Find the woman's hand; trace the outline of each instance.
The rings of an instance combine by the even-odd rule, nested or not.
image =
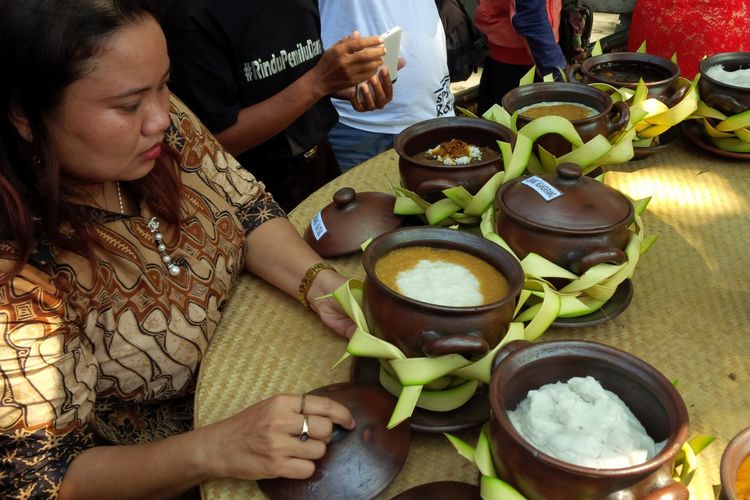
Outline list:
[[[251,232],[248,237],[245,261],[247,269],[291,296],[298,299],[300,281],[312,265],[323,260],[302,238],[287,218],[275,218],[264,223]],[[320,318],[324,324],[343,337],[351,337],[357,327],[346,315],[334,299],[315,300],[319,297],[330,294],[346,281],[345,277],[330,269],[324,269],[317,274],[307,291],[306,298],[310,307]]]
[[[323,299],[317,298],[331,294],[348,279],[331,270],[325,270],[320,272],[313,282],[307,295],[309,306],[319,317],[324,324],[339,335],[348,339],[352,336],[356,328],[354,322],[348,317],[335,299],[331,297]]]
[[[195,431],[202,435],[202,444],[207,451],[205,459],[211,461],[214,468],[215,476],[251,480],[279,477],[302,479],[310,477],[315,469],[314,461],[323,457],[332,434],[333,424],[338,424],[347,429],[353,429],[356,424],[348,408],[330,399],[309,394],[303,398],[298,395],[277,395],[256,404],[229,418]],[[308,437],[303,440],[301,436],[305,418],[308,426]]]

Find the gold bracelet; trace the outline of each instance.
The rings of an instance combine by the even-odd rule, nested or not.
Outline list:
[[[307,269],[303,278],[300,283],[299,287],[298,300],[307,308],[311,307],[310,306],[306,296],[314,280],[321,271],[328,269],[335,271],[335,269],[329,264],[325,262],[318,262]]]

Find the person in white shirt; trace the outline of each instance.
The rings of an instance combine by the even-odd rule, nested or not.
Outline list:
[[[343,172],[393,146],[394,137],[405,128],[415,123],[440,116],[454,116],[454,98],[450,90],[450,80],[447,62],[445,35],[434,0],[319,0],[323,43],[326,48],[356,29],[364,36],[379,35],[396,26],[401,27],[400,57],[406,60],[406,65],[398,71],[397,78],[393,85],[393,99],[383,109],[362,113],[357,113],[333,100],[339,115],[339,121],[329,133],[329,139]]]

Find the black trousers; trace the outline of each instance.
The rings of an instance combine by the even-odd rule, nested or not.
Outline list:
[[[521,78],[531,69],[531,65],[517,65],[502,63],[495,60],[488,56],[485,60],[479,84],[477,100],[477,106],[479,114],[482,114],[494,104],[501,104],[502,97],[509,91],[517,87]]]
[[[246,166],[255,176],[265,184],[266,188],[285,211],[289,212],[312,193],[341,174],[337,161],[328,140],[326,139],[304,154],[287,161],[271,161]]]

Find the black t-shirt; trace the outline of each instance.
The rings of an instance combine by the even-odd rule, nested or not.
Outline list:
[[[219,132],[234,124],[241,109],[265,100],[281,91],[313,67],[324,51],[320,37],[320,19],[316,1],[311,0],[171,0],[169,11],[163,24],[168,43],[171,61],[172,91],[187,103],[212,132]],[[264,143],[238,156],[238,160],[247,167],[266,161],[283,161],[302,154],[326,138],[329,131],[339,118],[329,98],[323,98],[282,132]]]

